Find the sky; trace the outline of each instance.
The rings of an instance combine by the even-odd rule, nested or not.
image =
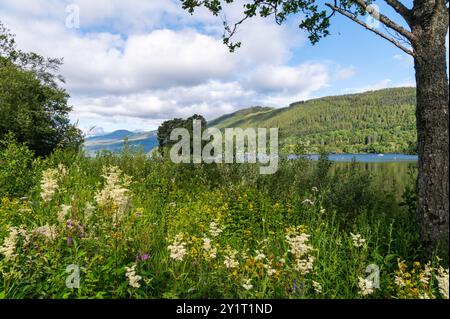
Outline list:
[[[269,18],[258,18],[248,21],[238,29],[236,40],[242,40],[242,47],[232,54],[222,42],[223,27],[222,19],[232,22],[241,19],[243,0],[226,8],[223,17],[215,17],[202,8],[191,15],[183,10],[178,0],[0,0],[0,21],[15,34],[18,47],[23,50],[36,52],[45,56],[65,58],[60,71],[66,81],[64,85],[71,97],[69,101],[73,108],[69,118],[88,134],[109,132],[119,129],[154,131],[163,120],[200,114],[210,120],[226,113],[253,106],[286,107],[292,102],[324,96],[346,94],[384,88],[415,85],[413,61],[406,53],[344,17],[337,15],[332,20],[331,35],[313,46],[309,42],[305,33],[297,28],[302,16],[292,16],[281,27]],[[379,3],[379,11],[395,18],[395,12]],[[404,0],[405,5],[410,5],[412,0]]]

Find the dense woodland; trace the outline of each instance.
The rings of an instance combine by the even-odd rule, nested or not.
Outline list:
[[[227,115],[210,122],[209,125],[221,128],[228,127],[279,127],[281,141],[287,151],[292,148],[289,146],[301,146],[300,151],[311,153],[322,151],[341,153],[416,153],[415,104],[415,88],[393,88],[357,94],[327,97],[294,103],[288,107],[279,109],[261,108],[251,108]]]

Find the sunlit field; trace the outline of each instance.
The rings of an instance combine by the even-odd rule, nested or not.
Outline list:
[[[257,165],[178,165],[158,156],[148,157],[144,153],[125,148],[119,156],[104,152],[93,158],[69,151],[57,151],[44,160],[34,158],[25,146],[8,141],[0,154],[0,189],[2,196],[0,208],[0,298],[353,298],[448,298],[448,256],[439,253],[427,258],[421,249],[414,214],[413,178],[402,199],[387,191],[381,191],[374,176],[356,166],[330,174],[330,164],[324,156],[317,163],[301,159],[280,162],[280,168],[275,175],[259,175]]]

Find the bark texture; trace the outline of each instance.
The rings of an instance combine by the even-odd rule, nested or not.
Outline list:
[[[445,43],[449,19],[445,1],[438,1],[421,0],[415,2],[412,20],[412,32],[414,36],[412,43],[414,50],[414,61],[416,74],[417,96],[417,107],[416,111],[418,140],[419,170],[417,182],[417,216],[421,239],[429,254],[438,247],[448,249],[449,221],[449,183],[448,179],[449,159],[449,112],[449,86],[447,74],[447,57]]]

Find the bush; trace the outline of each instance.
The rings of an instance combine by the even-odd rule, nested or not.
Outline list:
[[[0,197],[6,196],[15,197],[25,196],[35,182],[36,173],[34,170],[35,159],[34,158],[34,152],[29,149],[25,144],[17,143],[12,134],[8,134],[4,140],[0,141]]]

